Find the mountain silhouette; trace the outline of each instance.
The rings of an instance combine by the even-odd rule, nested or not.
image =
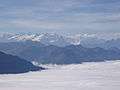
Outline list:
[[[42,67],[35,66],[31,63],[30,62],[23,59],[18,58],[20,57],[9,55],[10,54],[6,54],[2,52],[0,52],[0,74],[12,74],[23,73],[31,71],[35,71],[43,69]]]

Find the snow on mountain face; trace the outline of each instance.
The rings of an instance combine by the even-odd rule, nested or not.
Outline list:
[[[0,42],[8,42],[13,41],[15,41],[10,39],[13,35],[14,37],[14,34],[10,34],[2,33],[0,35]]]
[[[85,47],[92,48],[96,47],[107,48],[105,49],[116,47],[116,48],[120,48],[119,45],[120,47],[120,33],[99,33],[95,34],[79,34],[72,36],[70,36],[71,39],[69,40],[73,40],[69,42],[72,42],[70,43],[76,45],[80,44]]]
[[[84,46],[89,46],[91,47],[98,46],[106,42],[106,41],[114,39],[115,40],[119,38],[120,38],[120,33],[112,33],[106,34],[108,33],[94,34],[79,34],[66,36],[64,35],[60,35],[53,33],[47,33],[31,34],[9,34],[4,33],[0,34],[0,42],[8,42],[21,41],[25,41],[29,40],[42,43],[46,45],[51,45],[62,46],[66,46],[71,44],[76,45],[82,44]]]
[[[21,34],[23,35],[19,34],[15,35],[9,39],[14,39],[18,41],[23,41],[28,40],[42,42],[55,42],[59,40],[60,39],[62,38],[56,34],[50,34],[46,33],[44,34]]]
[[[45,33],[47,34],[43,34],[40,40],[40,42],[46,45],[50,45],[63,46],[69,45],[70,43],[65,40],[65,37],[60,35],[51,33],[52,34]]]
[[[29,40],[35,42],[33,41],[38,42],[39,42],[46,45],[51,45],[62,46],[71,45],[69,44],[71,43],[67,42],[66,37],[56,34],[52,33],[42,33],[40,34],[0,34],[0,42],[8,42],[21,41],[25,41]],[[3,39],[4,37],[4,41]]]
[[[6,41],[24,41],[28,40],[35,41],[40,41],[40,40],[43,35],[42,34],[38,35],[40,34],[36,35],[38,34],[9,34],[3,33],[5,34],[0,34],[0,39],[4,38]]]
[[[39,42],[46,45],[51,45],[62,46],[66,46],[71,44],[75,45],[79,45],[80,43],[80,37],[64,36],[53,33],[47,33],[33,34],[11,34],[7,33],[7,35],[5,32],[4,34],[0,34],[0,42],[8,42],[21,41],[25,41],[29,40],[32,41]]]

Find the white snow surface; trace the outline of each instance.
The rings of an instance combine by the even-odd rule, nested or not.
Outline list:
[[[77,64],[69,65],[42,65],[45,67],[50,68],[48,69],[43,71],[24,73],[26,74],[22,74],[12,75],[14,74],[8,75],[0,75],[0,90],[120,90],[120,60],[117,61],[103,62],[94,63],[96,62],[90,63]]]

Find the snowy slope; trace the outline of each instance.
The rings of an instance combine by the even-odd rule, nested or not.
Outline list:
[[[112,62],[107,62],[91,63],[87,63],[74,65],[60,66],[47,66],[45,67],[50,67],[50,69],[44,71],[38,72],[30,72],[25,74],[13,75],[0,75],[0,90],[120,90],[120,61],[110,61]]]
[[[61,46],[65,46],[70,45],[70,41],[69,43],[64,36],[53,33],[45,33],[31,34],[11,34],[7,33],[7,35],[5,32],[4,34],[0,34],[0,42],[4,42],[2,41],[7,42],[13,42],[18,41],[16,42],[23,41],[28,41],[29,40],[35,42],[39,42],[46,45],[50,45]]]

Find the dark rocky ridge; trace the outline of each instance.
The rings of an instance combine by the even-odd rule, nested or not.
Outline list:
[[[2,52],[0,52],[0,74],[14,74],[23,73],[31,71],[36,71],[44,69],[41,67],[35,66],[31,63],[30,62],[23,59],[18,58],[20,57],[9,55],[10,54],[6,54]]]

